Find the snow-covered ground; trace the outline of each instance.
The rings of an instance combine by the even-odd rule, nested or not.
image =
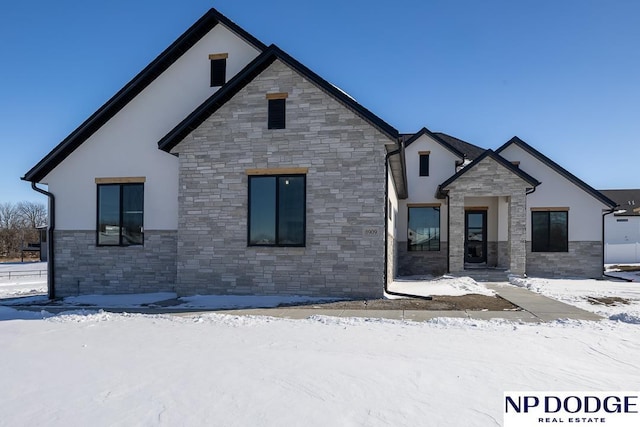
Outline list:
[[[97,426],[118,425],[339,426],[494,426],[502,424],[503,391],[526,390],[640,390],[640,326],[615,321],[520,324],[502,321],[478,321],[443,318],[423,323],[321,317],[299,320],[229,316],[212,314],[190,317],[113,314],[106,313],[57,315],[43,319],[40,313],[14,316],[39,319],[0,321],[2,348],[0,352],[0,425]]]
[[[192,316],[117,314],[102,312],[73,312],[57,315],[20,311],[0,306],[0,415],[0,425],[97,426],[117,425],[342,426],[501,426],[504,391],[558,391],[562,390],[607,391],[640,390],[640,325],[623,318],[598,322],[566,321],[538,324],[441,318],[421,323],[402,321],[315,316],[301,320],[212,314]],[[596,312],[606,309],[581,301],[593,292],[626,297],[635,308],[640,296],[640,284],[602,281],[554,281],[528,278],[522,285]],[[445,279],[435,284],[443,293],[484,287],[467,279]],[[145,303],[172,295],[131,298],[128,303]],[[110,297],[93,297],[95,303],[108,302]],[[203,304],[205,296],[184,303]],[[618,313],[629,312],[629,306],[617,308]],[[414,289],[427,284],[412,283]]]
[[[627,282],[607,280],[569,279],[519,278],[513,276],[509,281],[516,286],[520,286],[574,306],[596,313],[612,320],[618,320],[630,323],[636,323],[640,325],[640,282]],[[620,300],[608,300],[613,297]]]
[[[47,290],[47,262],[28,262],[26,263],[0,263],[0,298],[9,298],[21,296],[37,295],[46,294]]]

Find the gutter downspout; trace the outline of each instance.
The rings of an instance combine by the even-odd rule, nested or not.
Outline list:
[[[450,200],[448,192],[446,193],[447,209],[447,252],[446,269],[447,273],[450,273],[450,219]]]
[[[49,215],[47,251],[48,251],[47,258],[47,270],[48,274],[47,278],[48,286],[48,299],[55,299],[55,291],[54,246],[55,215],[55,198],[53,194],[47,191],[37,187],[35,182],[31,182],[32,189],[48,197],[49,201]]]
[[[388,223],[389,225],[388,216],[388,206],[389,192],[388,188],[389,174],[389,159],[391,156],[401,153],[401,148],[385,154],[385,179],[384,220],[385,224],[384,229],[384,272],[383,276],[384,284],[384,292],[389,295],[428,300],[432,300],[432,296],[427,296],[408,294],[391,291],[388,288]]]

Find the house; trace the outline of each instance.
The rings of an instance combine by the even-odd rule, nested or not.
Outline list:
[[[276,46],[267,46],[212,8],[140,73],[23,176],[34,189],[49,196],[50,297],[82,294],[175,291],[179,294],[291,294],[317,296],[379,297],[394,275],[452,272],[462,274],[469,265],[505,268],[516,274],[600,275],[602,264],[601,214],[616,204],[516,137],[495,151],[486,150],[444,134],[433,133],[425,128],[414,134],[403,134]]]
[[[609,198],[615,201],[619,206],[617,211],[612,215],[606,216],[605,221],[605,263],[609,264],[632,263],[640,263],[640,189],[618,189],[616,190],[601,190],[600,192]]]

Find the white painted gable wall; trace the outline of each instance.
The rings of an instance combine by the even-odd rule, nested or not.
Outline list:
[[[569,207],[569,241],[601,241],[602,220],[601,212],[608,207],[551,168],[518,146],[511,144],[499,154],[509,161],[520,161],[520,168],[541,182],[534,193],[527,196],[527,240],[531,240],[531,219],[530,208],[535,207]]]
[[[447,241],[447,218],[446,199],[436,199],[436,192],[439,185],[455,174],[455,162],[460,159],[454,154],[432,138],[427,135],[423,135],[406,148],[405,153],[408,187],[408,199],[400,201],[398,216],[398,241],[407,242],[407,229],[408,213],[407,204],[418,203],[441,203],[441,241]],[[430,151],[429,177],[419,177],[419,155],[420,151]]]
[[[42,180],[56,197],[56,228],[60,230],[94,230],[96,226],[96,177],[120,177],[145,176],[145,228],[149,230],[176,230],[178,222],[178,158],[158,149],[157,142],[219,88],[210,86],[210,63],[207,55],[214,53],[228,53],[227,66],[227,81],[260,53],[256,49],[222,25],[218,24],[170,67]]]

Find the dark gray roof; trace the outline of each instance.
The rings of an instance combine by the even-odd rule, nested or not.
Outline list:
[[[437,136],[453,147],[458,151],[464,154],[466,158],[470,160],[474,160],[485,152],[485,149],[460,139],[444,133],[440,132],[434,132],[433,134]]]
[[[627,211],[621,214],[616,214],[616,216],[640,216],[640,189],[613,189],[611,190],[598,190],[603,194],[610,199],[616,202],[620,206],[616,209],[623,210]],[[633,212],[635,208],[637,211]]]
[[[406,147],[410,145],[421,136],[426,134],[434,139],[455,154],[461,158],[466,158],[470,160],[474,160],[485,152],[485,149],[449,135],[441,132],[432,132],[424,126],[422,129],[414,134],[406,134],[404,133],[399,135],[399,142],[404,144]]]

